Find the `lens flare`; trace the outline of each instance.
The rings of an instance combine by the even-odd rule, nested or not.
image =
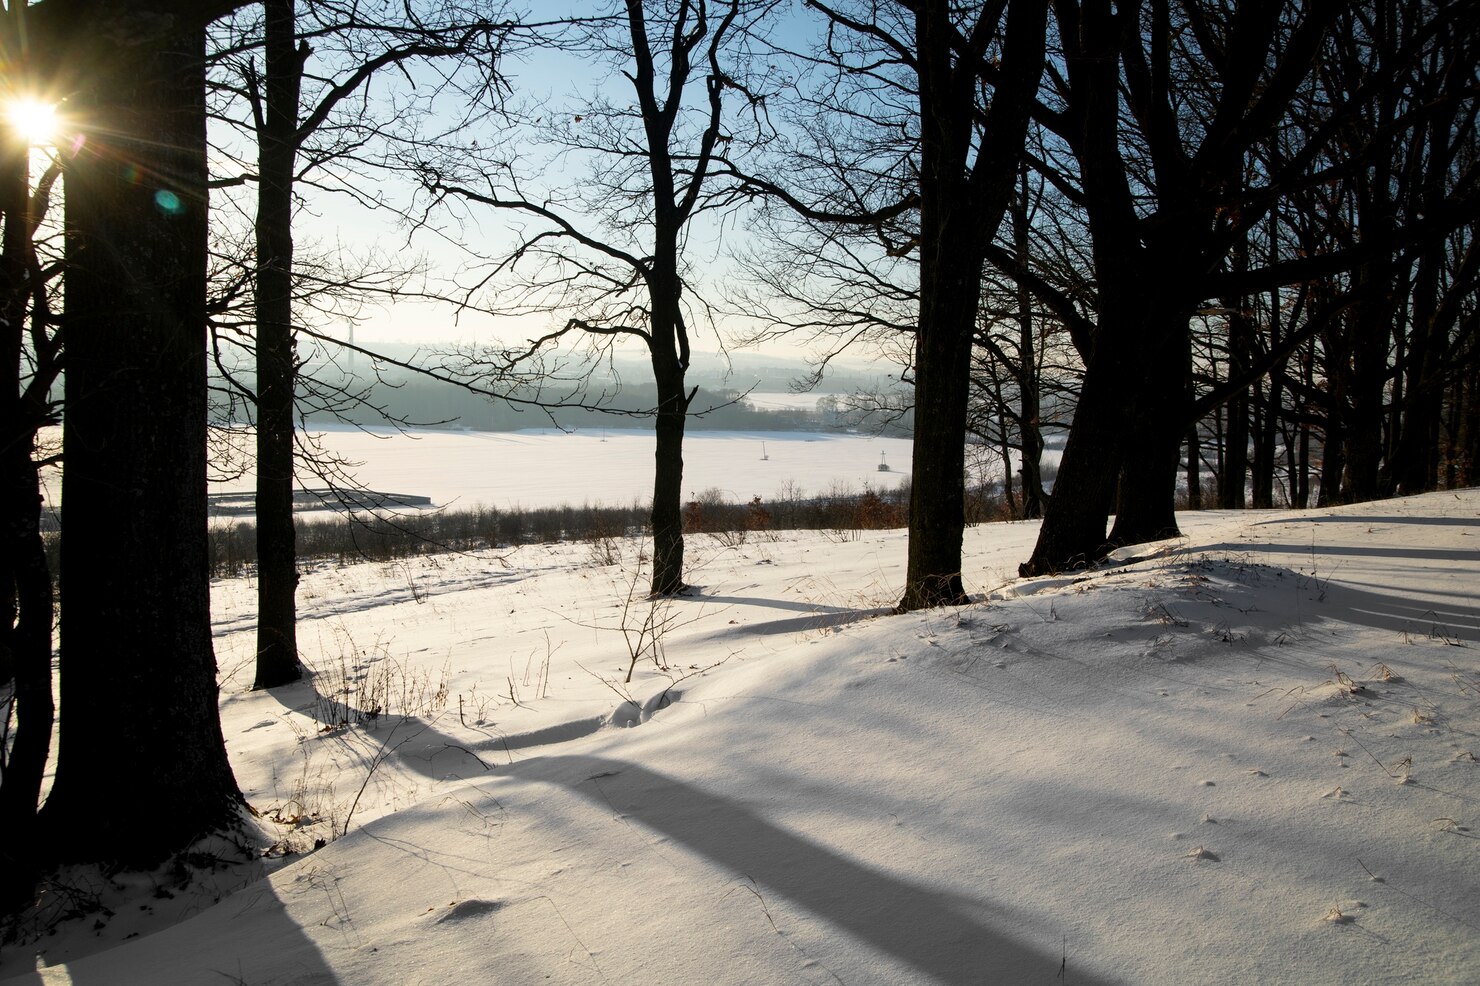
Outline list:
[[[157,208],[168,216],[181,215],[185,210],[184,205],[178,195],[168,190],[161,189],[155,192],[154,199]]]
[[[57,133],[58,125],[56,106],[33,98],[20,98],[11,101],[6,107],[5,114],[9,125],[15,133],[30,144],[35,145],[51,144]]]

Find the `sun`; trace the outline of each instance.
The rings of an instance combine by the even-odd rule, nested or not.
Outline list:
[[[45,145],[51,143],[58,130],[56,106],[34,98],[17,98],[8,103],[5,113],[8,124],[16,134],[32,145]]]

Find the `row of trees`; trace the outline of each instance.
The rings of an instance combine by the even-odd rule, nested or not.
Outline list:
[[[331,0],[48,0],[7,6],[3,37],[7,91],[66,97],[72,133],[34,182],[27,149],[10,137],[0,158],[0,318],[4,323],[4,676],[15,681],[0,804],[7,897],[22,901],[40,865],[76,860],[150,861],[231,820],[240,800],[221,741],[204,560],[209,359],[255,413],[259,582],[258,688],[298,678],[292,494],[296,422],[308,404],[375,399],[303,377],[297,341],[329,342],[312,313],[343,298],[410,291],[405,272],[371,263],[349,273],[297,255],[294,221],[326,193],[397,212],[410,227],[456,242],[469,259],[450,288],[461,308],[555,321],[526,345],[465,350],[409,368],[490,398],[539,405],[587,402],[579,387],[553,399],[541,376],[575,343],[609,356],[622,339],[642,345],[651,367],[657,444],[651,518],[654,594],[683,591],[682,440],[697,392],[688,379],[695,331],[744,317],[754,339],[807,335],[826,360],[852,344],[898,355],[912,384],[915,440],[904,609],[961,603],[967,437],[989,439],[1022,466],[1022,512],[1045,518],[1025,576],[1092,561],[1110,547],[1174,535],[1179,473],[1195,500],[1210,462],[1222,505],[1273,504],[1279,474],[1292,501],[1367,497],[1473,480],[1477,417],[1476,22],[1471,6],[1452,0],[1243,0],[808,0],[806,21],[783,0],[628,0],[543,21],[486,3]],[[37,432],[55,413],[48,393],[65,367],[65,513],[60,590],[62,729],[55,785],[36,819],[55,715],[51,689],[52,591],[38,532]],[[507,59],[524,55],[607,69],[568,107],[508,84]],[[1043,430],[1063,407],[1069,437],[1051,494],[1039,476]],[[59,169],[64,190],[63,245],[48,248],[44,218]],[[99,728],[144,767],[136,775],[97,755]],[[703,257],[736,259],[722,279],[704,270]],[[509,236],[473,238],[495,216]],[[207,160],[248,162],[212,175]]]
[[[1362,498],[1472,481],[1474,456],[1476,60],[1476,19],[1467,4],[1241,2],[1053,2],[1048,46],[1005,220],[987,246],[975,340],[971,420],[978,436],[1022,464],[1022,513],[1046,518],[1026,575],[1092,561],[1108,548],[1176,534],[1174,503],[1180,490],[1203,503],[1203,476],[1212,467],[1221,505],[1273,505],[1278,481],[1292,504]],[[762,288],[747,300],[770,317],[769,334],[807,332],[826,345],[864,335],[899,347],[917,377],[916,401],[927,400],[928,360],[920,335],[930,332],[927,227],[915,220],[842,229],[828,217],[790,203],[767,216],[778,242],[753,258]],[[928,4],[854,4],[833,23],[853,30],[828,46],[829,83],[798,107],[790,155],[815,200],[842,203],[926,189],[927,82],[900,37]],[[1050,500],[1036,471],[1045,426],[1067,429],[1069,444]],[[977,123],[1006,96],[1007,61],[997,51],[979,68]],[[967,22],[958,17],[955,53],[968,52]],[[844,134],[817,125],[830,115],[848,120]],[[979,154],[1000,131],[982,129],[974,145]]]

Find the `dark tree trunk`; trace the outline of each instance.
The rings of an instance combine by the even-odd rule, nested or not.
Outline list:
[[[1007,422],[1003,420],[1002,437],[999,451],[1002,459],[1004,476],[1003,483],[1003,491],[1009,517],[1016,519],[1022,519],[1024,515],[1019,508],[1013,475],[1013,457],[1014,447],[1008,434]],[[998,399],[1002,396],[999,389]]]
[[[1310,402],[1302,396],[1294,406],[1299,419],[1298,458],[1297,467],[1298,471],[1294,477],[1296,507],[1307,510],[1311,505],[1311,481],[1313,473],[1312,450],[1313,429],[1310,419],[1312,408]],[[1314,345],[1307,345],[1301,364],[1301,381],[1304,394],[1314,393]]]
[[[1246,505],[1245,499],[1248,475],[1249,415],[1248,391],[1244,389],[1227,402],[1226,409],[1227,428],[1225,432],[1223,464],[1218,483],[1220,509],[1243,509]],[[1247,371],[1252,354],[1255,329],[1243,297],[1223,298],[1223,305],[1227,313],[1229,357],[1228,376],[1231,381]],[[1246,244],[1239,243],[1232,252],[1230,263],[1236,272],[1247,268]]]
[[[299,680],[303,675],[296,644],[296,533],[293,515],[294,429],[296,366],[292,319],[292,191],[297,140],[299,83],[304,59],[295,46],[295,0],[265,0],[265,114],[258,133],[259,153],[256,295],[257,432],[256,437],[256,527],[258,566],[258,628],[256,673],[253,688],[269,688]]]
[[[981,65],[955,52],[950,7],[944,0],[930,0],[916,9],[916,43],[921,127],[920,230],[920,306],[916,342],[915,426],[906,582],[901,610],[965,603],[961,549],[965,523],[965,442],[972,350],[986,247],[996,234],[1014,192],[1030,108],[1043,67],[1047,0],[1022,0],[1011,5],[1003,31],[1005,54],[984,128],[983,144],[974,150]]]
[[[3,646],[12,660],[15,731],[0,783],[0,829],[7,833],[0,843],[0,914],[24,903],[39,873],[38,834],[36,824],[39,797],[50,750],[56,710],[52,687],[52,581],[38,522],[40,486],[28,441],[5,456],[4,508],[7,518],[4,543],[8,559],[4,573],[11,595],[7,608]]]
[[[1360,290],[1367,291],[1368,299],[1359,305],[1352,321],[1351,369],[1347,383],[1348,404],[1344,407],[1342,421],[1344,462],[1340,494],[1342,502],[1363,502],[1378,498],[1381,493],[1379,478],[1384,455],[1383,424],[1392,310],[1388,288],[1391,282],[1386,261],[1378,261],[1364,268],[1360,276]]]
[[[33,272],[29,199],[28,147],[9,135],[0,137],[0,206],[5,222],[0,259],[0,328],[4,379],[0,387],[0,515],[4,517],[0,570],[0,684],[13,681],[12,704],[3,709],[4,716],[14,715],[15,730],[0,782],[0,898],[0,913],[8,913],[27,902],[38,877],[36,814],[54,727],[55,707],[52,686],[52,580],[40,531],[41,490],[32,451],[37,430],[44,422],[44,410],[36,396],[49,387],[48,359],[38,358],[33,366],[38,378],[24,391],[21,384],[22,340],[26,327]],[[4,14],[7,42],[15,39],[24,8],[13,7]]]
[[[205,31],[157,9],[152,17],[125,17],[106,4],[93,2],[67,23],[74,46],[63,57],[89,69],[70,99],[73,114],[108,124],[93,130],[66,170],[67,332],[63,562],[61,576],[61,731],[55,784],[41,815],[54,860],[153,863],[233,820],[240,797],[222,742],[209,608],[206,527],[206,150],[204,91]],[[126,765],[102,751],[127,751]]]
[[[1018,568],[1021,576],[1041,575],[1095,562],[1106,550],[1106,524],[1113,504],[1131,422],[1125,381],[1142,379],[1134,360],[1141,350],[1142,329],[1131,312],[1142,293],[1136,285],[1136,249],[1127,249],[1135,219],[1119,145],[1119,55],[1118,34],[1108,1],[1080,5],[1056,4],[1061,30],[1069,33],[1070,128],[1068,135],[1081,169],[1099,293],[1099,316],[1091,352],[1085,354],[1084,380],[1067,441],[1032,557]],[[1129,269],[1130,279],[1120,278]]]
[[[1129,396],[1129,431],[1124,442],[1116,508],[1116,520],[1109,536],[1109,542],[1120,547],[1180,536],[1175,514],[1176,477],[1180,460],[1179,452],[1190,411],[1191,338],[1186,314],[1175,310],[1167,312],[1148,298],[1145,310],[1153,322],[1148,351],[1141,353],[1139,384]]]
[[[1345,445],[1341,420],[1329,415],[1322,436],[1322,457],[1319,475],[1319,489],[1316,499],[1317,507],[1326,507],[1344,502],[1346,496],[1342,487],[1345,459]]]
[[[1272,509],[1276,461],[1276,440],[1280,433],[1279,427],[1283,397],[1281,383],[1289,360],[1280,360],[1267,374],[1267,391],[1255,390],[1260,409],[1259,423],[1255,440],[1251,504],[1256,509]],[[1280,290],[1276,287],[1268,293],[1269,329],[1268,347],[1274,350],[1281,345],[1283,334],[1283,317]],[[1272,210],[1267,222],[1268,238],[1268,263],[1277,263],[1280,255],[1279,210]],[[1281,158],[1277,142],[1271,142],[1270,153],[1272,170],[1278,170]]]
[[[1252,469],[1251,504],[1255,509],[1271,509],[1274,504],[1274,483],[1276,464],[1276,447],[1283,396],[1282,380],[1287,362],[1282,360],[1273,367],[1267,377],[1267,385],[1255,387],[1255,402],[1258,410]],[[1276,348],[1282,343],[1282,316],[1280,311],[1278,291],[1270,295],[1269,347]]]
[[[1042,482],[1042,456],[1044,445],[1042,434],[1038,353],[1034,332],[1031,297],[1025,278],[1019,277],[1017,283],[1019,372],[1018,377],[1022,450],[1022,517],[1029,519],[1042,518],[1045,498]],[[1018,190],[1010,208],[1013,225],[1014,248],[1022,264],[1026,266],[1030,248],[1029,233],[1027,169],[1025,165],[1020,171]]]
[[[1458,387],[1451,409],[1450,433],[1453,437],[1448,462],[1448,487],[1453,488],[1473,485],[1480,481],[1480,360],[1472,353],[1467,374]]]
[[[1273,495],[1278,408],[1281,397],[1278,378],[1274,376],[1266,389],[1263,384],[1256,384],[1254,390],[1254,405],[1255,409],[1253,455],[1251,467],[1250,505],[1256,509],[1270,509],[1273,505]]]
[[[907,577],[902,609],[961,604],[967,601],[961,577],[961,546],[964,529],[966,409],[969,378],[962,370],[969,366],[980,270],[944,272],[922,261],[921,313],[916,339],[915,434],[913,442]],[[971,318],[964,327],[959,321],[968,312]],[[922,286],[932,282],[933,291]]]
[[[1405,395],[1394,443],[1391,470],[1395,491],[1408,495],[1435,489],[1438,478],[1438,452],[1443,410],[1443,371],[1441,363],[1447,328],[1437,324],[1435,298],[1437,291],[1436,272],[1430,270],[1434,258],[1425,257],[1420,260],[1413,298],[1414,338],[1409,349]]]
[[[1071,423],[1069,435],[1032,557],[1018,568],[1022,577],[1048,574],[1093,563],[1107,551],[1106,526],[1116,491],[1116,482],[1123,455],[1127,418],[1122,384],[1115,379],[1123,369],[1118,358],[1125,352],[1121,347],[1097,343]],[[1108,324],[1102,321],[1099,330],[1103,336]]]
[[[1201,444],[1198,426],[1195,422],[1188,430],[1186,440],[1186,457],[1185,472],[1188,495],[1188,505],[1190,510],[1202,510],[1201,469]]]
[[[653,543],[652,596],[670,595],[684,591],[683,571],[685,548],[682,517],[683,443],[687,411],[691,395],[685,393],[684,367],[680,365],[677,354],[660,346],[651,354],[659,404],[654,427],[656,432],[654,488],[651,516]]]

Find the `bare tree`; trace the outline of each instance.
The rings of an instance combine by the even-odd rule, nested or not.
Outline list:
[[[960,549],[965,523],[965,454],[971,369],[985,257],[1012,199],[1032,107],[1044,66],[1047,4],[1026,0],[957,5],[938,0],[901,0],[844,5],[813,0],[810,4],[830,22],[824,58],[832,61],[839,80],[829,88],[846,96],[823,106],[846,121],[869,114],[869,101],[898,132],[891,137],[913,163],[907,186],[893,186],[899,201],[881,209],[864,209],[865,192],[878,184],[868,169],[889,155],[869,146],[843,152],[821,145],[811,159],[842,179],[828,199],[807,202],[795,181],[747,177],[748,187],[781,200],[811,222],[860,227],[887,238],[887,223],[907,210],[917,209],[917,226],[905,243],[884,243],[886,256],[916,250],[918,310],[912,328],[915,425],[906,584],[900,606],[906,610],[965,602]],[[868,315],[861,322],[877,324],[878,315]],[[904,111],[904,97],[913,96],[913,105]],[[868,267],[849,257],[846,266]]]
[[[569,24],[550,42],[614,64],[630,93],[626,99],[601,90],[569,115],[544,105],[530,110],[501,146],[535,132],[571,159],[590,164],[578,174],[579,187],[556,188],[549,175],[531,174],[514,152],[509,161],[473,170],[469,158],[421,162],[422,179],[437,207],[454,201],[504,210],[525,224],[517,244],[474,289],[482,290],[496,275],[511,271],[524,277],[520,299],[500,298],[504,310],[572,312],[563,325],[512,356],[515,361],[582,334],[603,344],[619,338],[638,340],[647,350],[657,390],[655,471],[652,507],[653,557],[651,592],[660,596],[683,591],[682,448],[686,420],[695,391],[687,386],[694,320],[705,310],[685,254],[700,215],[731,204],[731,188],[712,173],[718,150],[735,138],[726,102],[752,105],[740,67],[746,28],[775,4],[773,0],[679,0],[667,4],[627,0],[619,12]]]
[[[384,135],[385,123],[371,117],[362,95],[379,72],[411,62],[458,56],[468,69],[460,77],[460,94],[475,103],[495,85],[497,49],[509,26],[446,4],[432,10],[408,8],[400,20],[372,23],[358,7],[325,0],[308,0],[313,16],[300,24],[296,0],[263,0],[261,68],[251,54],[252,39],[223,59],[238,71],[238,92],[250,109],[250,130],[257,149],[255,237],[252,272],[256,370],[251,400],[256,410],[256,530],[258,541],[258,643],[255,688],[267,688],[297,680],[302,674],[296,646],[296,565],[293,500],[298,363],[294,340],[295,288],[293,223],[296,184],[321,179],[331,166],[365,172],[372,169],[363,157],[365,147]],[[310,71],[311,41],[331,45],[320,66]]]

